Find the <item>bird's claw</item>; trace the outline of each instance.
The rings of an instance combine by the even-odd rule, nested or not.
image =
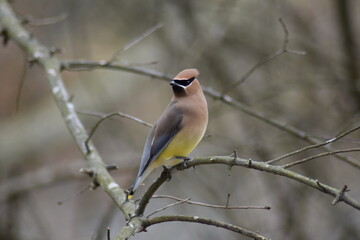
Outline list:
[[[183,166],[186,168],[189,166],[187,165],[189,161],[193,160],[191,159],[193,158],[185,157],[183,159]]]

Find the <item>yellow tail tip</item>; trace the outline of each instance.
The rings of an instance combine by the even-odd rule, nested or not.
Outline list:
[[[129,200],[133,198],[133,195],[131,194],[129,194],[127,198],[129,199],[127,200]]]

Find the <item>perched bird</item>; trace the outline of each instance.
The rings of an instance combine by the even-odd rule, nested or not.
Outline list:
[[[130,197],[149,174],[156,168],[160,166],[171,167],[183,161],[186,157],[198,144],[204,135],[207,126],[208,118],[208,112],[206,100],[199,82],[196,78],[199,74],[198,69],[187,69],[180,72],[170,83],[173,90],[173,96],[170,102],[152,129],[146,141],[144,148],[140,166],[135,182],[130,191]]]

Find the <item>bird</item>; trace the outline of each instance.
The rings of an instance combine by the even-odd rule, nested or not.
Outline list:
[[[152,171],[161,166],[169,168],[178,164],[187,159],[187,155],[191,153],[204,136],[208,122],[208,111],[207,102],[200,84],[197,78],[199,74],[198,69],[185,69],[176,75],[176,77],[170,82],[173,92],[173,97],[153,127],[146,140],[137,176],[133,185],[129,189],[129,198],[132,198],[133,194]]]

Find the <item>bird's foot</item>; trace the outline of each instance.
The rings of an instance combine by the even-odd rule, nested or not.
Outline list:
[[[194,158],[186,157],[184,158],[183,159],[183,166],[186,168],[189,166],[187,165],[189,161],[190,161]]]
[[[183,165],[186,169],[188,166],[187,164],[189,160],[190,162],[193,158],[188,157],[184,156],[176,156],[175,159],[182,159],[183,161]]]
[[[166,181],[170,181],[172,178],[170,168],[168,168],[164,166],[163,165],[163,170],[162,175],[165,175],[167,177]]]

